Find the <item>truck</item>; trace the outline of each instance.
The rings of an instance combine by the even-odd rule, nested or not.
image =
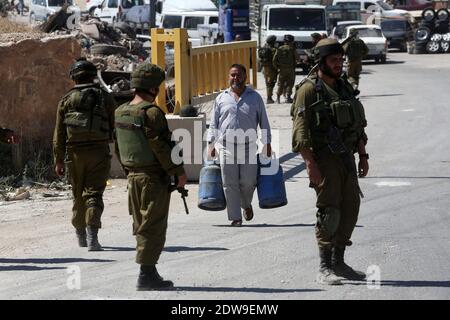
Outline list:
[[[258,22],[260,26],[259,41],[259,46],[262,47],[267,37],[272,35],[276,36],[276,46],[282,46],[284,35],[289,34],[294,35],[295,47],[301,61],[305,61],[307,56],[304,50],[313,48],[311,34],[316,32],[322,34],[328,34],[326,7],[322,5],[310,4],[291,4],[291,1],[284,4],[268,4],[263,6],[261,12],[261,18]],[[308,68],[301,62],[297,65],[303,69]]]

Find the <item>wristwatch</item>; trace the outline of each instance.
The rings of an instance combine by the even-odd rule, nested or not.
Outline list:
[[[359,154],[359,158],[367,158],[365,159],[369,160],[369,154],[367,153],[363,154]]]

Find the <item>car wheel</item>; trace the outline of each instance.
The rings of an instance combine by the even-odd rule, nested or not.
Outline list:
[[[439,41],[443,39],[441,38],[443,38],[441,34],[437,33],[436,33],[432,35],[430,39],[432,41]]]
[[[381,58],[378,57],[374,58],[375,63],[379,63],[380,59]]]
[[[95,9],[98,7],[94,6],[90,8],[88,12],[90,16],[94,16]]]
[[[440,42],[441,52],[446,53],[448,53],[450,49],[450,42],[446,41],[442,41]]]
[[[439,21],[439,22],[436,27],[435,30],[437,33],[444,34],[449,32],[449,25],[448,21]]]
[[[109,55],[118,54],[125,56],[126,56],[128,51],[126,47],[121,46],[102,44],[95,44],[97,45],[93,45],[90,49],[91,54]]]
[[[448,23],[449,19],[449,13],[448,9],[444,8],[440,8],[436,13],[436,18],[440,21],[444,21]]]
[[[414,37],[417,42],[423,41],[427,41],[430,37],[431,35],[431,31],[429,28],[425,27],[419,27],[416,31]]]
[[[436,13],[433,8],[427,8],[422,11],[422,17],[424,21],[429,22],[434,21],[436,17]]]
[[[429,53],[437,53],[439,51],[440,47],[439,42],[435,41],[429,41],[426,45],[426,51]]]

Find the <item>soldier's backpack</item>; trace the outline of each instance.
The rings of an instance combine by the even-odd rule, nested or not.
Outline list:
[[[283,46],[279,48],[277,52],[277,61],[279,66],[284,67],[293,67],[293,61],[292,50],[290,47],[286,46]]]
[[[102,89],[89,87],[79,90],[72,90],[67,96],[71,101],[68,111],[65,115],[64,123],[66,124],[67,132],[67,137],[69,142],[83,142],[94,141],[109,140],[111,131],[108,115],[103,95]]]
[[[272,49],[267,47],[263,47],[258,50],[258,55],[259,59],[262,64],[270,64],[272,61],[273,56],[272,55]]]

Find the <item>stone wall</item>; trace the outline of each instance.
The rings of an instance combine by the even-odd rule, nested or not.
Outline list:
[[[81,47],[73,37],[67,36],[59,36],[48,38],[38,37],[5,43],[0,41],[0,126],[8,127],[21,136],[22,142],[15,153],[14,165],[18,170],[35,151],[50,148],[58,101],[74,85],[68,76],[68,71],[71,65],[81,54]]]

